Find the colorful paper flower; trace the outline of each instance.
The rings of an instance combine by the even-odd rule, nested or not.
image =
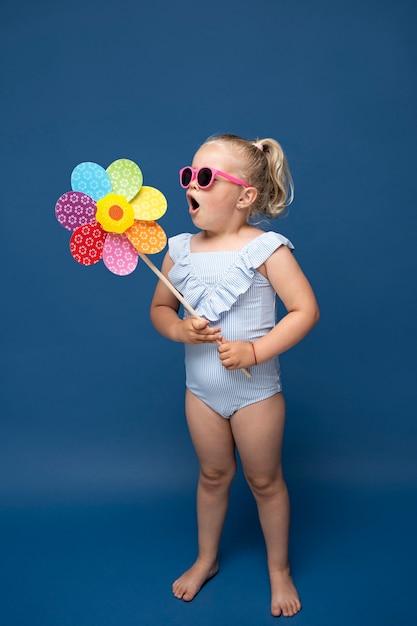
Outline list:
[[[138,253],[153,254],[160,252],[166,246],[167,238],[163,228],[154,221],[163,216],[167,208],[166,198],[160,191],[152,187],[143,186],[143,178],[141,170],[134,162],[127,159],[120,159],[113,162],[106,170],[96,163],[88,162],[81,163],[75,167],[71,175],[71,183],[72,191],[63,194],[56,203],[55,212],[58,222],[68,230],[73,231],[70,241],[70,252],[78,263],[88,266],[96,263],[102,259],[108,269],[118,275],[127,275],[133,272],[138,262]]]

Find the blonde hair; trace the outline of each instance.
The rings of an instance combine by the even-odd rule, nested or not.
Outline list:
[[[257,197],[250,207],[248,217],[263,214],[273,218],[282,215],[288,205],[293,201],[294,193],[294,184],[285,155],[281,146],[277,141],[271,138],[248,140],[232,134],[220,134],[208,138],[205,143],[222,143],[232,145],[242,157],[242,168],[239,174],[249,185],[257,189]]]

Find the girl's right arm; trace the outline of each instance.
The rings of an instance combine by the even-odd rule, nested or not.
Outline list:
[[[175,296],[160,279],[157,284],[151,306],[150,313],[151,321],[158,332],[169,339],[174,341],[193,344],[204,343],[213,343],[219,340],[220,332],[220,328],[209,328],[209,321],[203,318],[188,317],[183,320],[178,317],[180,304]],[[168,273],[174,264],[168,252],[164,259],[161,270],[162,274],[168,278]]]

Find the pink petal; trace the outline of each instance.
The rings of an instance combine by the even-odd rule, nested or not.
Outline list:
[[[103,253],[103,262],[109,270],[115,274],[122,276],[130,274],[134,271],[137,265],[138,261],[137,253],[124,234],[108,233],[104,246]]]

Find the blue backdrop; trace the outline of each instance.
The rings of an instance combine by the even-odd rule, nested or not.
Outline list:
[[[210,3],[118,0],[56,2],[24,0],[2,8],[1,34],[2,330],[0,519],[5,598],[0,609],[5,625],[54,626],[256,624],[271,623],[262,540],[251,498],[240,475],[236,481],[223,544],[224,570],[190,606],[172,599],[169,584],[192,559],[195,551],[194,494],[198,469],[183,418],[184,379],[182,347],[157,336],[147,314],[156,278],[142,262],[130,277],[115,277],[101,264],[86,269],[74,262],[68,250],[69,234],[55,221],[54,206],[59,196],[70,189],[70,172],[80,161],[94,161],[106,167],[117,158],[130,158],[141,166],[146,184],[159,188],[168,198],[168,211],[160,222],[169,236],[192,229],[177,175],[208,135],[229,131],[249,138],[273,136],[284,145],[295,179],[296,197],[287,218],[271,225],[293,241],[299,261],[313,285],[321,306],[321,322],[306,340],[281,358],[288,409],[284,464],[293,502],[292,561],[305,609],[291,623],[312,626],[408,623],[415,580],[417,492],[415,175],[416,117],[416,5],[410,0],[387,1],[215,0]],[[151,259],[160,267],[162,252]]]

